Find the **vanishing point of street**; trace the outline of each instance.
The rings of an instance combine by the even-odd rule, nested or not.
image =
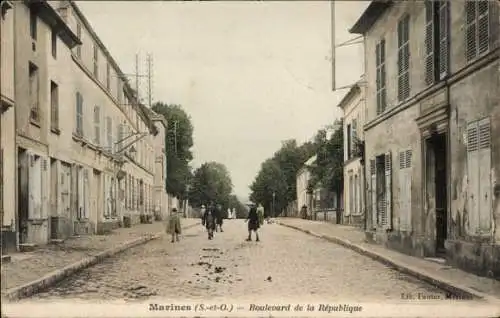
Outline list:
[[[245,242],[246,224],[241,220],[227,220],[223,232],[216,233],[213,241],[207,241],[205,228],[200,225],[185,231],[179,244],[172,244],[166,236],[143,245],[133,248],[106,260],[67,279],[45,292],[35,295],[31,300],[38,299],[53,300],[73,298],[95,301],[109,301],[114,299],[143,300],[158,297],[169,299],[203,299],[225,297],[233,299],[276,299],[276,295],[284,299],[311,297],[315,299],[347,299],[351,301],[399,301],[409,295],[432,297],[445,297],[444,292],[393,270],[369,258],[327,241],[275,224],[264,224],[260,242]]]

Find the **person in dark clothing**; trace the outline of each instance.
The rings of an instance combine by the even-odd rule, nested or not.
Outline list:
[[[215,215],[216,219],[216,231],[220,230],[220,232],[223,232],[222,226],[223,222],[223,218],[222,207],[220,204],[216,206],[216,211]]]
[[[208,234],[208,238],[209,240],[213,239],[213,237],[214,231],[216,227],[215,216],[215,209],[212,203],[206,210],[203,216],[202,220],[202,224],[206,227]]]
[[[259,239],[258,230],[260,227],[260,223],[259,216],[257,212],[257,208],[253,205],[250,209],[248,216],[246,221],[248,222],[248,236],[247,241],[251,241],[251,235],[252,231],[254,231],[256,236],[256,242],[260,241]]]

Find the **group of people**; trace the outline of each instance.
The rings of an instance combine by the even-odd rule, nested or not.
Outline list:
[[[214,231],[219,232],[217,231],[223,232],[222,225],[223,225],[223,221],[222,208],[220,204],[215,205],[212,201],[206,208],[203,204],[201,208],[202,225],[206,227],[208,235],[208,240],[212,240],[214,236]]]
[[[222,208],[220,204],[215,205],[212,201],[208,206],[202,205],[201,212],[202,225],[206,227],[208,235],[208,239],[212,240],[214,236],[214,232],[223,232],[222,226],[223,222]],[[260,203],[258,206],[252,204],[246,220],[248,224],[248,236],[247,241],[252,241],[252,232],[255,232],[256,240],[260,242],[258,230],[264,223],[264,208]],[[167,223],[167,233],[172,234],[172,243],[179,241],[179,236],[181,233],[181,229],[180,218],[176,208],[173,208]]]

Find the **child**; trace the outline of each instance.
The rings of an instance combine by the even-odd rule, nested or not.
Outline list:
[[[208,238],[209,240],[213,239],[213,234],[216,227],[215,221],[214,208],[212,204],[208,209],[206,209],[204,216],[203,214],[202,224],[206,227],[208,234]]]
[[[166,232],[167,230],[167,234],[171,234],[172,238],[171,242],[174,243],[175,241],[179,242],[179,236],[181,233],[181,226],[180,219],[178,215],[177,210],[176,208],[173,208],[171,214],[168,219],[167,227]]]
[[[249,212],[246,222],[248,222],[248,236],[247,241],[251,241],[251,232],[254,231],[256,236],[256,242],[260,241],[259,239],[258,230],[260,226],[260,222],[259,217],[256,206],[252,206]]]

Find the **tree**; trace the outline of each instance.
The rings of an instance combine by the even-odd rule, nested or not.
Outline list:
[[[339,121],[336,126],[338,127],[328,140],[324,134],[317,138],[317,158],[316,163],[311,166],[311,174],[312,176],[309,185],[310,189],[314,188],[319,185],[337,194],[339,203],[343,190],[343,167],[344,155],[343,132],[343,128],[342,121]]]
[[[160,102],[158,102],[153,105],[152,109],[157,113],[163,116],[168,123],[168,127],[165,139],[165,148],[167,155],[167,171],[166,186],[167,192],[184,200],[186,194],[186,190],[191,174],[189,163],[193,158],[191,150],[190,150],[193,145],[193,128],[190,118],[180,105],[170,105]]]
[[[226,211],[230,201],[230,195],[232,191],[232,183],[230,175],[227,169],[223,164],[216,162],[209,162],[203,164],[197,169],[194,171],[189,196],[191,201],[194,206],[199,206],[213,202],[217,204],[221,204]]]
[[[286,176],[283,172],[279,164],[275,159],[272,158],[267,160],[261,165],[261,169],[256,178],[250,187],[251,191],[250,200],[255,203],[263,205],[267,214],[273,207],[273,192],[275,195],[275,211],[280,211],[282,207],[286,206],[286,199],[288,187]]]

